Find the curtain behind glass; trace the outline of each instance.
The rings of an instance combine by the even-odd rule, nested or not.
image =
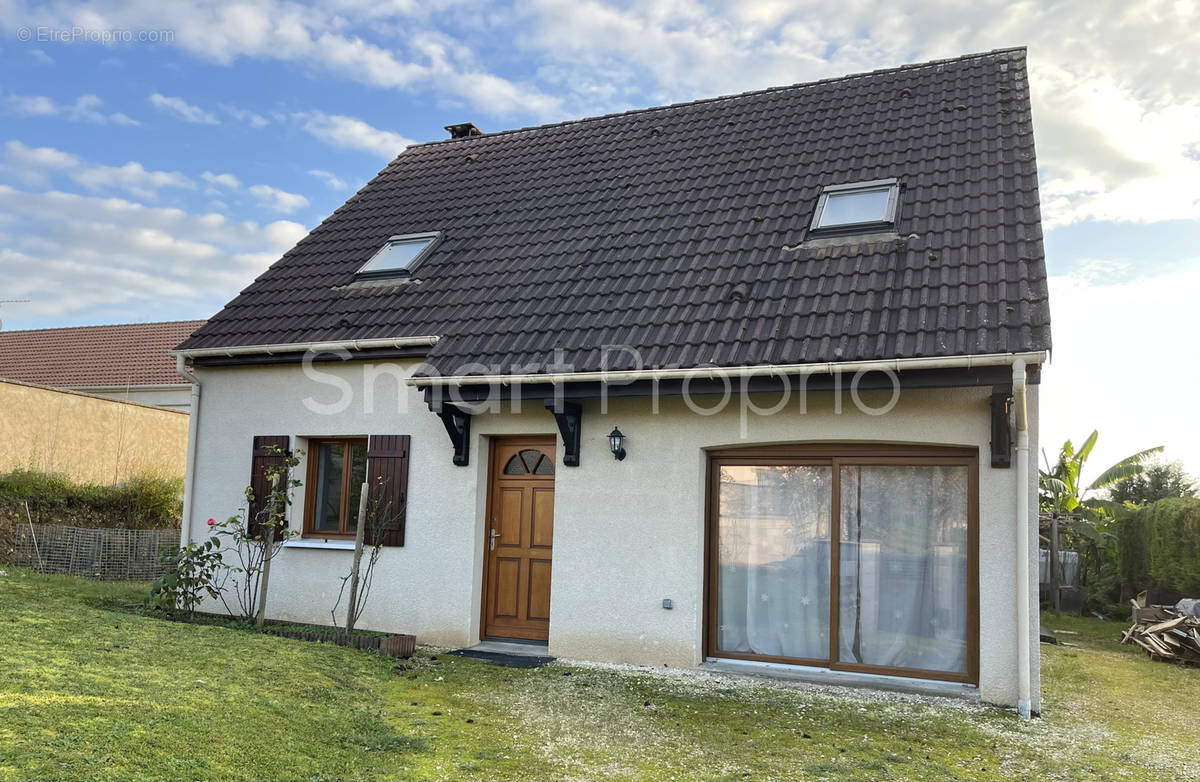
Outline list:
[[[339,444],[321,444],[318,448],[318,462],[316,504],[313,517],[313,530],[326,531],[338,532],[340,528],[342,478],[344,455],[343,445]]]
[[[720,651],[819,660],[828,660],[829,638],[830,523],[833,469],[827,466],[775,466],[727,466],[721,467],[718,528],[719,549],[717,646]]]
[[[358,520],[358,511],[362,490],[362,484],[366,481],[367,467],[367,447],[365,443],[355,443],[350,446],[351,456],[351,473],[349,481],[349,497],[347,505],[348,517],[346,521],[346,527],[349,532],[357,532]]]
[[[959,466],[846,466],[841,468],[840,503],[839,656],[840,662],[962,673],[967,671],[968,596],[967,573],[967,468]]]

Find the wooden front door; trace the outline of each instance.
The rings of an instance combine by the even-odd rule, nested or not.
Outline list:
[[[548,641],[554,508],[555,438],[518,438],[499,438],[494,441],[490,468],[489,507],[485,535],[486,551],[484,580],[483,637]]]

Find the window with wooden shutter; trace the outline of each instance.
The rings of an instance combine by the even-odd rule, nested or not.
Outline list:
[[[271,493],[271,484],[267,473],[269,469],[285,466],[289,454],[290,436],[257,436],[253,438],[252,472],[250,482],[252,496],[248,504],[247,523],[247,534],[252,538],[261,536],[264,532],[259,525],[260,516],[266,512]],[[286,530],[285,525],[276,531],[276,539]],[[282,480],[287,480],[286,474]]]
[[[369,502],[370,516],[365,536],[368,542],[374,541],[378,533],[383,546],[403,546],[404,542],[410,445],[410,435],[374,435],[369,438],[367,453],[367,474],[370,491]]]
[[[320,439],[309,439],[307,451],[308,465],[303,535],[325,539],[340,538],[353,539],[355,535],[361,486],[366,479],[366,462],[367,442],[364,438]]]

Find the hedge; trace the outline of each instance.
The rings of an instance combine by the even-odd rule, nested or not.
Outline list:
[[[1117,530],[1119,571],[1121,588],[1120,598],[1123,603],[1152,585],[1149,569],[1149,534],[1147,520],[1150,510],[1150,505],[1139,510],[1119,523]]]
[[[1200,597],[1200,499],[1194,498],[1178,499],[1172,498],[1158,501],[1149,507],[1145,522],[1149,536],[1149,575],[1156,584],[1176,591],[1190,597]]]
[[[0,476],[0,514],[25,520],[25,505],[27,501],[34,523],[57,524],[89,528],[164,529],[179,526],[182,512],[182,479],[140,475],[115,485],[78,483],[59,475],[21,469]]]
[[[1141,591],[1155,587],[1190,597],[1200,597],[1200,498],[1168,498],[1143,508],[1121,523],[1118,529],[1118,555],[1123,599],[1128,599]]]

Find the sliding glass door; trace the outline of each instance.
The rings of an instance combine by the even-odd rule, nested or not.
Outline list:
[[[732,465],[720,468],[719,591],[717,633],[719,648],[763,657],[825,660],[829,647],[832,470],[829,466],[783,465]]]
[[[709,495],[709,655],[975,682],[977,625],[975,490],[976,456],[964,449],[823,445],[734,450],[712,453]]]

